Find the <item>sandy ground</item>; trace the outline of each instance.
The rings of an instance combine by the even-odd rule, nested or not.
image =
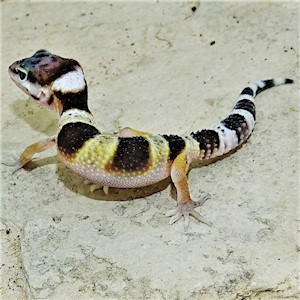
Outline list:
[[[257,126],[250,140],[241,149],[230,156],[213,164],[191,170],[189,178],[192,197],[197,200],[203,192],[210,192],[213,197],[197,210],[213,223],[212,227],[192,221],[186,230],[182,220],[171,226],[164,214],[176,204],[168,181],[144,189],[124,190],[111,189],[108,197],[99,191],[92,194],[79,177],[66,168],[57,158],[54,150],[44,153],[36,160],[14,174],[9,167],[2,166],[1,259],[1,299],[284,299],[299,299],[298,281],[299,267],[297,224],[299,213],[298,111],[299,107],[298,81],[299,37],[299,4],[295,2],[262,2],[218,3],[214,2],[140,3],[136,2],[14,3],[2,1],[2,51],[1,64],[2,151],[4,160],[9,159],[12,150],[20,151],[33,142],[55,133],[57,121],[53,114],[35,105],[12,83],[7,74],[7,67],[15,60],[32,55],[38,49],[45,48],[57,54],[78,60],[84,68],[90,92],[90,107],[104,132],[115,131],[117,119],[122,127],[129,126],[146,131],[183,134],[212,125],[229,113],[239,92],[249,81],[284,76],[295,79],[297,84],[277,87],[259,95],[257,109]],[[107,200],[124,200],[136,198],[131,201],[102,201]]]

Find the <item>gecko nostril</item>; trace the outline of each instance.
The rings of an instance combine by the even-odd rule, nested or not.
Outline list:
[[[9,69],[12,73],[17,74],[19,73],[17,71],[16,68],[9,67]]]

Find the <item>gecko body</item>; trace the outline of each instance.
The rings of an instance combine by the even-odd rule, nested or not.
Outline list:
[[[83,70],[77,61],[52,54],[45,50],[39,50],[33,56],[15,62],[9,68],[9,72],[12,79],[19,87],[37,103],[55,112],[59,118],[57,135],[28,146],[23,152],[17,162],[18,166],[22,167],[32,159],[33,155],[56,145],[58,157],[71,169],[98,187],[132,188],[146,186],[156,183],[170,176],[177,190],[177,208],[167,213],[171,218],[169,223],[174,223],[183,216],[187,221],[190,214],[202,222],[203,218],[194,209],[205,201],[206,195],[198,201],[193,201],[190,196],[187,174],[190,165],[193,161],[214,158],[229,152],[245,142],[253,131],[256,119],[255,104],[255,96],[264,90],[274,86],[294,82],[290,79],[280,78],[253,82],[243,89],[231,113],[224,119],[210,128],[197,131],[185,136],[173,135],[157,135],[128,128],[124,128],[117,134],[102,134],[96,125],[94,118],[88,107],[88,92]]]

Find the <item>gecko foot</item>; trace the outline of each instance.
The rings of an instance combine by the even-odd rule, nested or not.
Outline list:
[[[172,224],[178,221],[183,215],[184,218],[185,224],[187,227],[189,220],[189,216],[191,215],[192,216],[199,221],[206,224],[210,226],[212,226],[211,222],[208,221],[196,211],[195,210],[196,207],[201,206],[209,197],[210,199],[210,194],[207,193],[201,197],[200,200],[196,201],[191,201],[183,204],[179,203],[176,208],[167,212],[166,215],[167,217],[171,217],[169,224]]]
[[[10,156],[12,157],[8,159],[2,159],[0,163],[11,168],[12,174],[21,169],[24,165],[20,160],[20,155],[18,155],[16,151],[12,151]]]
[[[100,189],[104,189],[103,190],[106,195],[108,195],[109,189],[109,187],[108,186],[104,186],[99,184],[96,184],[91,181],[87,179],[85,179],[84,182],[85,184],[90,185],[90,192],[93,192]]]

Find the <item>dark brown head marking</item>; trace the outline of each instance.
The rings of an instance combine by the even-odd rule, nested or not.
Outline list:
[[[79,66],[78,62],[72,59],[63,58],[59,56],[52,54],[46,50],[38,50],[32,57],[24,59],[20,63],[20,67],[24,68],[24,69],[29,71],[28,74],[29,80],[32,82],[38,82],[42,86],[49,84],[62,75],[70,71],[75,70],[75,66]]]
[[[71,71],[75,70],[76,66],[80,66],[78,62],[72,59],[65,58],[52,54],[46,50],[40,50],[35,53],[31,57],[20,60],[11,65],[9,69],[12,72],[19,75],[20,79],[22,80],[25,73],[22,74],[22,70],[28,73],[27,75],[28,80],[32,83],[39,83],[42,87],[49,84],[62,75]]]

